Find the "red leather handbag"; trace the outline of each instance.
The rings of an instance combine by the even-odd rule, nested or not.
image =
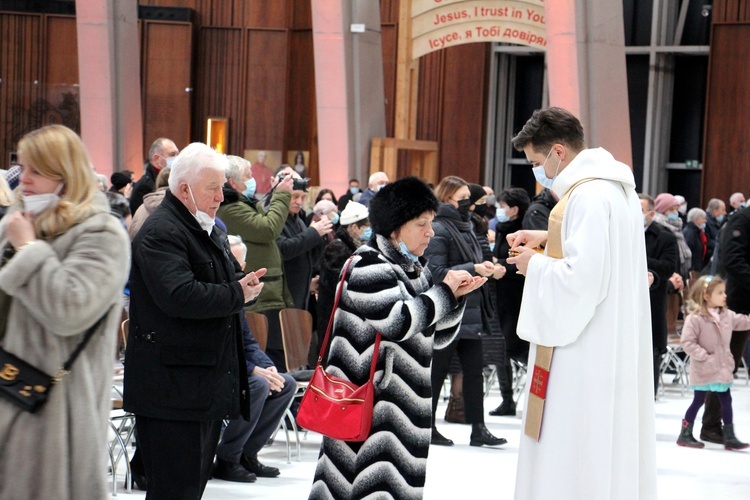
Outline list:
[[[381,333],[376,334],[369,378],[365,384],[358,386],[345,379],[333,376],[325,371],[322,366],[322,359],[326,351],[332,330],[334,314],[337,308],[346,275],[353,258],[349,258],[342,274],[330,319],[313,375],[303,396],[297,415],[297,421],[302,427],[322,434],[330,438],[344,441],[359,442],[366,440],[369,435],[372,423],[374,396],[373,378],[379,353]]]

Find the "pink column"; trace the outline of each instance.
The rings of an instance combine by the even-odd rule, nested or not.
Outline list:
[[[568,109],[580,118],[585,130],[588,147],[603,147],[609,151],[620,161],[632,166],[632,160],[622,6],[609,0],[556,0],[545,3],[545,17],[548,41],[546,55],[549,78],[550,104]]]
[[[128,169],[140,174],[142,170],[142,135],[140,85],[140,63],[137,22],[137,2],[114,0],[86,0],[76,2],[81,119],[81,136],[89,151],[93,165],[97,172],[109,177],[113,171]]]
[[[351,145],[348,115],[348,101],[346,59],[346,44],[344,0],[315,0],[312,4],[313,36],[318,132],[318,144],[321,185],[331,189],[336,193],[344,193],[348,188],[350,149]]]

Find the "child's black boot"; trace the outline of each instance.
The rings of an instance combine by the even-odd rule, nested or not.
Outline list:
[[[705,444],[697,440],[693,436],[693,422],[689,422],[683,418],[682,423],[682,428],[679,436],[676,443],[680,446],[695,448],[703,448]]]

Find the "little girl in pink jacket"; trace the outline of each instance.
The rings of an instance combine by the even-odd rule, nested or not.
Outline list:
[[[721,406],[725,450],[735,450],[748,448],[748,444],[739,441],[734,435],[731,388],[735,363],[730,350],[730,341],[733,331],[750,330],[750,316],[736,313],[726,308],[726,298],[725,283],[720,277],[704,276],[697,280],[690,290],[687,303],[688,315],[685,321],[681,336],[683,349],[691,357],[689,379],[694,394],[694,398],[683,419],[681,432],[677,441],[677,445],[698,448],[703,448],[705,444],[693,438],[692,431],[694,422],[698,411],[704,403],[708,391],[716,393]]]

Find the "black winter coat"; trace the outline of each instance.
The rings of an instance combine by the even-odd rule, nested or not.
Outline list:
[[[700,273],[709,261],[710,255],[707,251],[705,257],[703,254],[704,251],[700,236],[701,230],[694,222],[689,222],[683,229],[683,233],[687,244],[691,251],[692,255],[690,270],[695,271]]]
[[[316,269],[317,264],[327,241],[327,237],[321,237],[315,229],[307,226],[301,216],[290,214],[280,235],[277,242],[283,261],[284,272],[289,289],[293,299],[295,308],[307,310],[310,291],[310,283]]]
[[[336,288],[339,282],[341,270],[349,257],[355,252],[358,247],[344,227],[340,227],[336,232],[336,238],[326,246],[319,264],[319,290],[317,303],[318,335],[322,340],[329,322],[335,298]]]
[[[522,221],[523,229],[532,230],[547,230],[548,226],[548,220],[552,209],[556,205],[557,201],[550,190],[546,188],[534,197],[525,214]]]
[[[143,202],[143,197],[147,194],[154,192],[156,190],[155,183],[159,172],[150,163],[146,168],[143,176],[138,181],[133,184],[132,192],[130,198],[130,206],[131,214],[134,214]]]
[[[477,276],[474,265],[482,262],[481,249],[473,229],[463,230],[458,230],[455,223],[472,224],[464,221],[456,208],[449,204],[441,203],[433,223],[433,230],[436,234],[431,240],[423,256],[428,260],[427,264],[436,283],[441,283],[449,270],[466,270],[473,276]],[[459,333],[462,338],[476,338],[483,333],[488,334],[490,330],[488,318],[491,309],[484,302],[489,300],[484,297],[482,288],[471,293],[467,296],[466,305]],[[464,248],[476,253],[476,258],[468,261],[454,237],[455,232],[460,233]]]
[[[676,237],[668,230],[656,223],[651,223],[645,231],[645,239],[648,270],[654,274],[655,278],[654,286],[650,289],[651,321],[652,327],[652,342],[655,352],[662,354],[666,352],[667,338],[667,304],[666,297],[668,292],[667,287],[670,276],[679,270],[679,253]]]
[[[231,254],[226,234],[217,227],[208,235],[182,203],[168,191],[163,202],[146,221],[132,243],[131,293],[129,334],[126,352],[124,383],[124,409],[136,414],[159,419],[198,421],[239,418],[240,414],[247,418],[249,412],[247,377],[239,315],[244,305],[244,296],[238,279],[243,275],[239,265]]]
[[[742,314],[750,314],[750,207],[746,207],[732,215],[721,231],[718,251],[721,264],[725,272],[727,283],[727,305],[729,309]]]
[[[497,302],[496,304],[498,316],[502,333],[506,341],[506,350],[509,356],[514,359],[526,362],[528,357],[529,343],[519,338],[516,331],[522,300],[525,279],[523,275],[517,273],[517,267],[507,262],[509,256],[508,252],[510,247],[507,241],[506,236],[522,229],[522,219],[518,218],[507,222],[498,224],[496,228],[496,236],[494,254],[500,264],[506,268],[506,273],[502,279],[495,281]]]

